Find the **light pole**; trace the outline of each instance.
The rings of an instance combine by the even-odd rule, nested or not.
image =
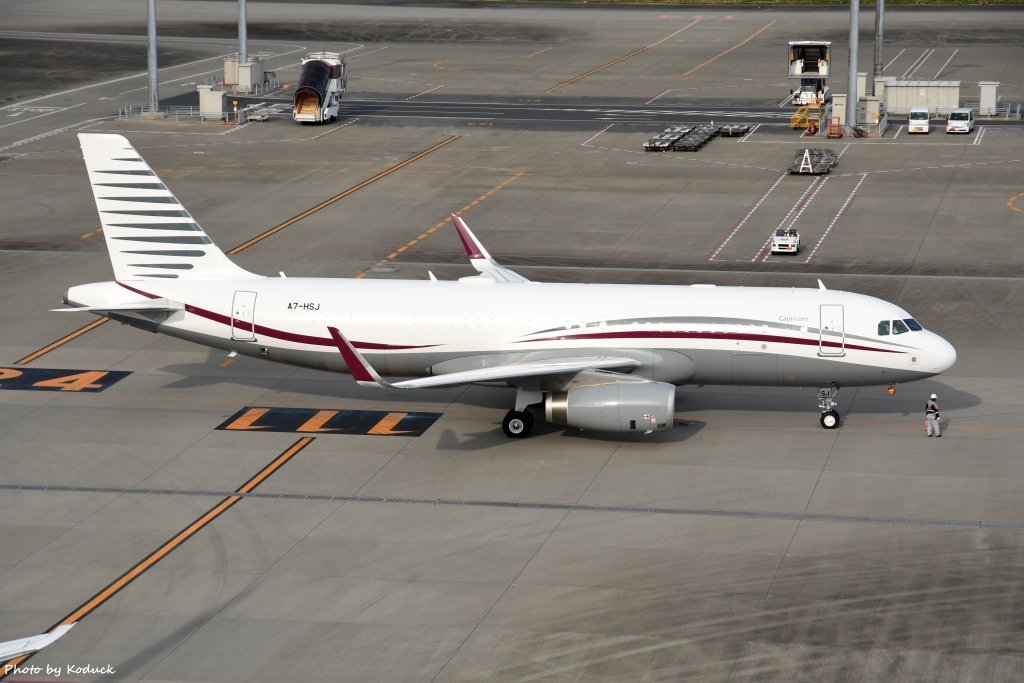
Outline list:
[[[238,54],[238,61],[239,65],[247,63],[248,59],[247,52],[247,32],[246,9],[246,0],[238,0],[238,39],[239,43]]]
[[[157,74],[157,50],[156,27],[156,0],[148,0],[148,24],[147,28],[148,44],[148,79],[149,99],[148,108],[151,113],[157,112],[159,107],[158,79]]]
[[[856,127],[856,116],[858,99],[857,86],[858,32],[859,24],[859,0],[851,0],[849,36],[849,80],[846,107],[846,125],[850,127]]]
[[[883,44],[884,22],[884,10],[885,4],[884,0],[876,0],[875,18],[874,59],[874,71],[871,90],[872,95],[876,95],[875,82],[883,77]]]

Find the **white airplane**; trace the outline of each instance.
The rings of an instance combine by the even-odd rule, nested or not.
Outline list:
[[[88,312],[225,351],[300,366],[352,374],[361,385],[402,389],[481,384],[515,387],[515,403],[501,424],[508,437],[525,437],[532,431],[534,410],[553,424],[592,430],[647,433],[672,427],[677,385],[818,386],[822,427],[838,427],[835,393],[842,386],[891,385],[934,376],[953,365],[957,352],[944,338],[926,330],[901,307],[873,297],[819,288],[785,288],[535,283],[497,263],[458,216],[451,216],[476,275],[453,281],[430,281],[265,277],[240,269],[218,248],[123,136],[81,133],[80,140],[116,281],[73,286],[65,294],[66,311]],[[415,378],[389,383],[377,373]]]
[[[69,631],[76,623],[59,626],[49,633],[34,636],[0,643],[0,662],[36,652],[53,643]]]

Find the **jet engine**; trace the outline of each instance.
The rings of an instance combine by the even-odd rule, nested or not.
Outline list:
[[[549,394],[544,401],[545,415],[549,423],[590,430],[621,432],[639,431],[644,433],[672,428],[676,386],[667,383],[646,381],[629,381],[574,388],[568,391]]]

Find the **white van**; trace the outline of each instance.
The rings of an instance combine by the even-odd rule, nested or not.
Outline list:
[[[964,133],[970,133],[974,127],[974,121],[973,110],[969,108],[956,108],[950,113],[947,121],[946,130],[947,133],[953,133],[957,132]]]
[[[908,117],[908,133],[929,133],[930,113],[926,106],[915,106],[911,108]]]

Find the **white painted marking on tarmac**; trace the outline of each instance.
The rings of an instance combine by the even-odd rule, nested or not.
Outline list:
[[[884,69],[888,69],[906,50],[905,48],[901,49],[889,63],[885,65]]]
[[[309,139],[315,140],[330,134],[336,131],[353,124],[360,120],[358,118],[354,118],[338,126],[334,126],[329,130],[314,136]]]
[[[893,137],[893,141],[897,138],[898,138],[904,127],[903,125],[900,125],[895,134]]]
[[[738,140],[738,142],[746,142],[762,124],[758,123],[747,134]]]
[[[939,76],[951,62],[959,50],[957,47],[949,58],[935,74],[932,80],[938,80]]]
[[[843,216],[855,197],[858,190],[867,178],[868,173],[864,173],[844,202],[804,262],[809,264],[813,260],[820,248],[835,226]]]
[[[229,128],[225,130],[217,134],[221,136],[230,134],[235,132],[250,125],[252,123],[247,121],[247,122],[240,125],[236,125]]]
[[[0,128],[4,128],[33,120],[82,106],[87,103],[82,102],[65,108],[58,109],[27,118],[19,118],[17,121],[1,125]]]
[[[780,108],[784,106],[791,101],[794,95],[795,94],[791,93],[777,105]]]
[[[387,46],[383,46],[360,54],[347,55],[347,59],[356,59],[367,56],[374,53],[387,49]]]
[[[588,146],[590,142],[591,142],[616,124],[613,123],[606,126],[599,131],[591,137],[582,143],[581,142],[581,146]]]
[[[673,89],[668,89],[658,95],[655,96],[644,102],[645,105],[655,101],[656,100],[668,93]]]
[[[795,226],[801,215],[811,203],[821,189],[828,181],[830,177],[824,176],[818,176],[808,189],[809,191],[817,182],[817,185],[805,202],[802,197],[794,207],[800,206],[795,215],[789,220],[789,213],[776,228],[777,229],[785,227],[788,228]],[[765,254],[766,247],[769,247],[772,239],[770,235],[769,237],[759,250],[751,261],[757,261],[759,258],[762,262],[766,260],[770,254]],[[807,192],[803,193],[806,197]],[[793,209],[789,211],[792,213]]]
[[[788,171],[782,173],[778,178],[762,195],[753,206],[726,237],[709,257],[705,261],[714,261],[718,255],[769,196],[788,174]]]
[[[983,139],[985,131],[987,130],[986,127],[979,127],[978,131],[972,144],[975,145],[980,145],[982,139]]]
[[[900,78],[907,78],[915,74],[920,68],[930,57],[934,53],[935,49],[927,49],[903,74]]]
[[[437,86],[403,99],[407,100],[406,101],[414,99],[420,97],[420,96],[434,91],[444,87],[443,85],[437,85]]]
[[[0,110],[20,106],[41,100],[73,93],[88,89],[99,87],[132,79],[147,76],[147,72],[143,72],[82,86],[49,94],[43,95],[0,108]],[[165,71],[217,59],[221,60],[229,55],[225,54],[164,68],[158,71]]]
[[[630,154],[645,155],[667,159],[683,163],[688,162],[699,163],[767,171],[780,172],[781,169],[742,164],[731,163],[722,161],[698,158],[689,155],[664,153],[660,154],[643,151],[606,147],[602,146],[590,145],[591,148]]]
[[[110,120],[116,117],[112,116],[102,117],[90,119],[39,134],[35,136],[14,142],[4,147],[0,147],[0,151],[4,151],[25,144],[33,142],[70,130],[78,128],[82,128],[100,121]]]

